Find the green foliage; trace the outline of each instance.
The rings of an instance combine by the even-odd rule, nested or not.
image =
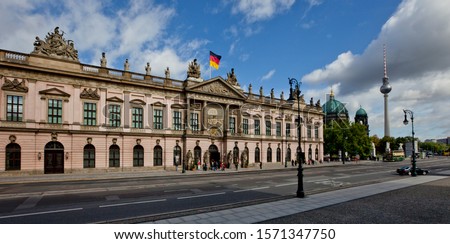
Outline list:
[[[351,123],[344,121],[339,122],[333,121],[324,127],[324,150],[325,154],[336,155],[338,154],[339,150],[346,152],[348,152],[349,156],[354,156],[358,155],[362,158],[366,158],[370,156],[371,145],[371,141],[367,134],[366,127],[358,123]]]

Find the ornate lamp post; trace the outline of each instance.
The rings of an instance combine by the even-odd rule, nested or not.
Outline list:
[[[299,163],[298,172],[297,177],[298,175],[298,185],[297,192],[296,194],[298,198],[304,198],[305,196],[304,190],[303,187],[303,155],[301,145],[301,127],[300,106],[300,95],[301,91],[300,88],[301,82],[299,82],[294,78],[288,78],[290,86],[290,95],[288,101],[289,102],[293,104],[295,100],[294,96],[294,92],[295,93],[297,101],[297,110],[298,132],[298,141],[297,162]],[[292,85],[295,85],[295,89],[292,88]]]
[[[406,125],[408,124],[407,114],[411,115],[410,116],[412,127],[412,167],[411,176],[417,176],[416,168],[416,164],[415,145],[415,141],[414,136],[415,136],[413,120],[414,122],[414,116],[413,111],[404,109],[404,115],[405,117],[403,122],[405,126]]]

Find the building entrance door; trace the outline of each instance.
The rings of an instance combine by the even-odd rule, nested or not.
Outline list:
[[[64,173],[64,147],[61,143],[56,141],[53,141],[46,144],[44,154],[44,173],[47,174]]]
[[[214,159],[215,162],[220,162],[220,154],[218,150],[217,146],[212,144],[211,146],[210,144],[208,151],[209,149],[211,163]]]

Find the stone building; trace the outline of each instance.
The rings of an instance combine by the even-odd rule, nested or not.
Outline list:
[[[99,66],[80,63],[73,41],[66,41],[58,27],[43,40],[36,36],[33,53],[27,54],[0,49],[0,159],[0,173],[4,175],[28,173],[54,173],[135,171],[157,169],[175,170],[179,165],[191,170],[199,163],[208,165],[213,161],[223,162],[228,165],[238,164],[242,167],[251,167],[256,163],[283,163],[294,158],[297,145],[297,132],[294,121],[297,113],[297,103],[289,103],[282,97],[264,96],[262,86],[259,94],[253,94],[249,84],[249,91],[242,91],[233,69],[226,79],[218,77],[203,81],[200,74],[200,67],[195,60],[188,65],[186,80],[171,79],[169,66],[164,77],[153,76],[148,62],[143,74],[130,71],[127,59],[124,64],[124,70],[107,68],[106,53],[102,54]],[[321,161],[323,157],[323,115],[320,103],[307,104],[301,99],[302,122],[302,148],[307,158]]]

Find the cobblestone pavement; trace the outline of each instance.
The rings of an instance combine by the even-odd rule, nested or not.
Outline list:
[[[418,185],[387,192],[322,208],[283,217],[261,222],[259,223],[268,224],[450,224],[450,178],[447,178]]]

